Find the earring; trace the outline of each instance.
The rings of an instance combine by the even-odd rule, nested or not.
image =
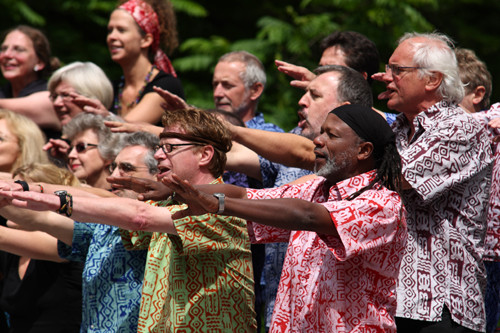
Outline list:
[[[36,73],[37,72],[39,71],[39,66],[37,65],[35,65],[33,69]]]

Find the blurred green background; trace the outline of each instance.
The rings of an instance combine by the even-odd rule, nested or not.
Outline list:
[[[456,42],[456,46],[473,49],[487,65],[494,78],[492,102],[500,100],[495,79],[500,72],[500,64],[497,60],[500,53],[500,31],[497,17],[500,12],[500,1],[480,0],[309,0],[238,1],[218,0],[206,1],[172,0],[177,16],[180,47],[170,56],[184,87],[188,103],[203,107],[213,107],[211,91],[211,75],[218,57],[228,51],[244,49],[257,55],[267,68],[268,85],[259,106],[268,121],[274,122],[288,130],[294,127],[297,121],[297,104],[302,92],[289,86],[289,78],[276,70],[273,60],[280,59],[314,69],[319,59],[318,42],[334,30],[353,30],[363,33],[377,44],[381,57],[381,69],[393,51],[397,38],[407,31],[429,32],[435,30],[447,34]],[[121,72],[119,67],[110,61],[105,41],[107,19],[117,2],[109,0],[70,0],[66,1],[56,0],[0,0],[1,7],[0,18],[2,31],[18,24],[27,24],[43,29],[51,42],[53,53],[64,64],[74,61],[91,61],[102,67],[111,79],[117,79]],[[374,83],[374,96],[383,89],[382,84]],[[386,111],[385,104],[375,100],[375,106]]]

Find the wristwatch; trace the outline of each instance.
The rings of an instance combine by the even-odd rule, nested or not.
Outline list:
[[[218,207],[218,211],[215,213],[217,214],[221,214],[224,212],[225,206],[225,194],[223,193],[214,193],[213,196],[217,198],[219,202]]]

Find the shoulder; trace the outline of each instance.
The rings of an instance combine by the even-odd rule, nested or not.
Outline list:
[[[145,88],[144,93],[145,94],[150,92],[154,92],[153,87],[156,86],[175,94],[180,97],[184,99],[184,93],[181,82],[179,79],[170,74],[168,74],[160,70],[158,74],[149,82]]]

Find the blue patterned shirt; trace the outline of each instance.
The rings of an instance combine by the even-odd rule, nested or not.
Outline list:
[[[125,333],[137,331],[137,327],[141,293],[147,251],[127,251],[123,246],[118,228],[111,226],[96,224],[74,222],[73,246],[71,247],[59,241],[58,246],[59,255],[64,259],[85,262],[82,279],[82,297],[83,305],[82,322],[80,332],[104,333],[115,332]]]

